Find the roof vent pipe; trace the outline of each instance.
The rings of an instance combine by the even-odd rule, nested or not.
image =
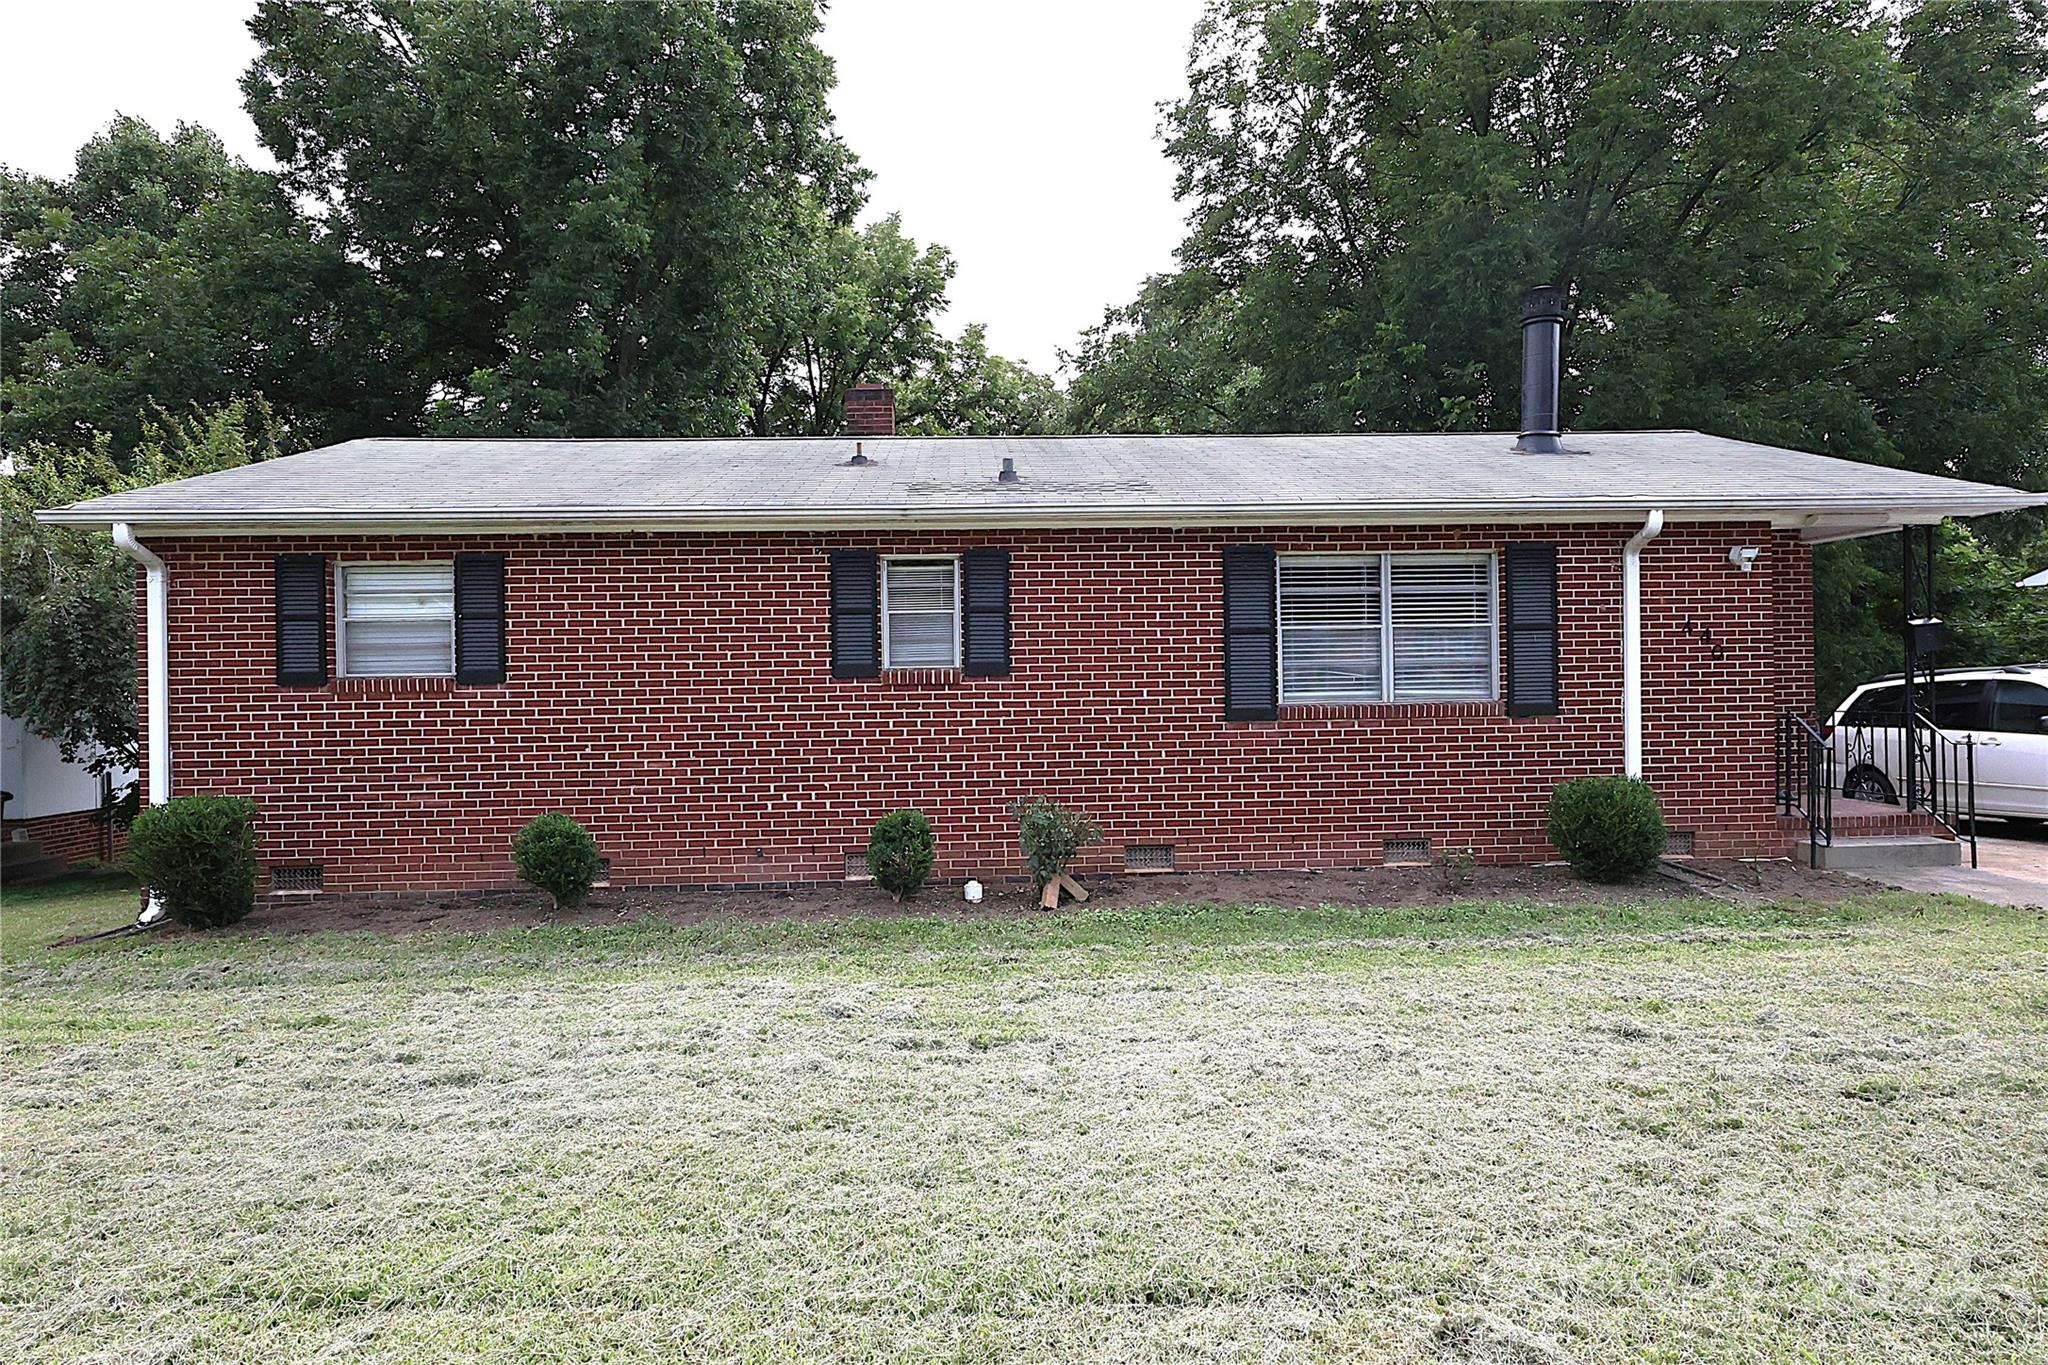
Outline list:
[[[862,442],[856,441],[854,453],[848,462],[851,466],[867,466],[870,462],[863,452]]]
[[[1016,483],[1020,481],[1020,477],[1015,467],[1014,457],[1004,457],[998,476],[998,481],[1002,483]]]
[[[1521,324],[1523,351],[1520,437],[1515,448],[1525,452],[1560,453],[1559,404],[1561,353],[1561,329],[1565,291],[1561,286],[1542,286],[1528,290],[1523,299]]]

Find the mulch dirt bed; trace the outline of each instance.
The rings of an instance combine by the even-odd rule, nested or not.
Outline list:
[[[1477,900],[1577,904],[1710,895],[1759,900],[1798,900],[1832,903],[1871,889],[1868,884],[1809,870],[1787,861],[1702,860],[1684,862],[1674,871],[1615,888],[1580,882],[1563,866],[1476,867],[1462,877],[1428,865],[1341,870],[1085,877],[1090,909],[1175,905],[1256,905],[1313,909],[1324,905],[1401,907]],[[981,905],[969,907],[960,897],[960,883],[936,882],[900,906],[872,884],[854,883],[785,889],[712,890],[625,887],[596,890],[582,907],[550,917],[546,896],[527,891],[474,891],[372,896],[333,895],[265,901],[250,918],[223,932],[265,934],[361,930],[388,932],[484,930],[538,924],[606,924],[649,916],[679,924],[776,918],[813,919],[856,915],[939,914],[969,919],[1042,913],[1027,883],[988,885]]]

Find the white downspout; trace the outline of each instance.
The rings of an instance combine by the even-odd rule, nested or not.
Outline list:
[[[1642,549],[1662,532],[1664,520],[1662,509],[1654,509],[1649,512],[1641,529],[1630,538],[1624,547],[1623,614],[1623,660],[1624,752],[1625,776],[1639,779],[1644,776],[1642,734],[1640,565]]]
[[[146,720],[148,804],[160,807],[168,802],[171,788],[167,640],[167,575],[162,559],[136,540],[128,523],[118,522],[112,525],[112,539],[119,549],[146,568]],[[138,922],[151,924],[162,917],[163,909],[160,898],[152,892]]]

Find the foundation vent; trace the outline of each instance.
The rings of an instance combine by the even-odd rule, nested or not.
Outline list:
[[[1388,865],[1427,862],[1430,854],[1430,840],[1426,837],[1405,837],[1384,840],[1382,846],[1383,862]]]
[[[612,860],[607,857],[600,857],[598,873],[593,885],[600,887],[609,887],[612,873]]]
[[[316,893],[324,890],[324,865],[309,864],[305,865],[279,866],[271,868],[272,891],[276,893]]]
[[[872,881],[872,874],[868,865],[866,851],[863,849],[846,853],[844,875],[848,881]]]
[[[1668,830],[1663,851],[1665,856],[1690,856],[1694,853],[1695,841],[1695,831]]]
[[[1165,872],[1175,870],[1175,846],[1170,844],[1134,844],[1124,846],[1124,869],[1130,872]]]

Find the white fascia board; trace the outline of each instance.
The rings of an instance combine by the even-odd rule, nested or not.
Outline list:
[[[1114,505],[1017,507],[904,505],[781,509],[482,508],[457,511],[306,508],[100,511],[89,503],[41,511],[35,517],[44,524],[105,528],[125,520],[140,534],[198,536],[353,534],[389,535],[627,531],[762,531],[1016,528],[1175,527],[1639,522],[1652,507],[1662,507],[1669,520],[1769,522],[1775,529],[1797,529],[1810,539],[1869,534],[1885,528],[2048,505],[2048,495],[2014,493],[1901,505],[1896,499],[1844,497],[1812,500],[1801,505],[1687,502],[1682,498],[1430,505],[1273,503],[1140,508]]]

